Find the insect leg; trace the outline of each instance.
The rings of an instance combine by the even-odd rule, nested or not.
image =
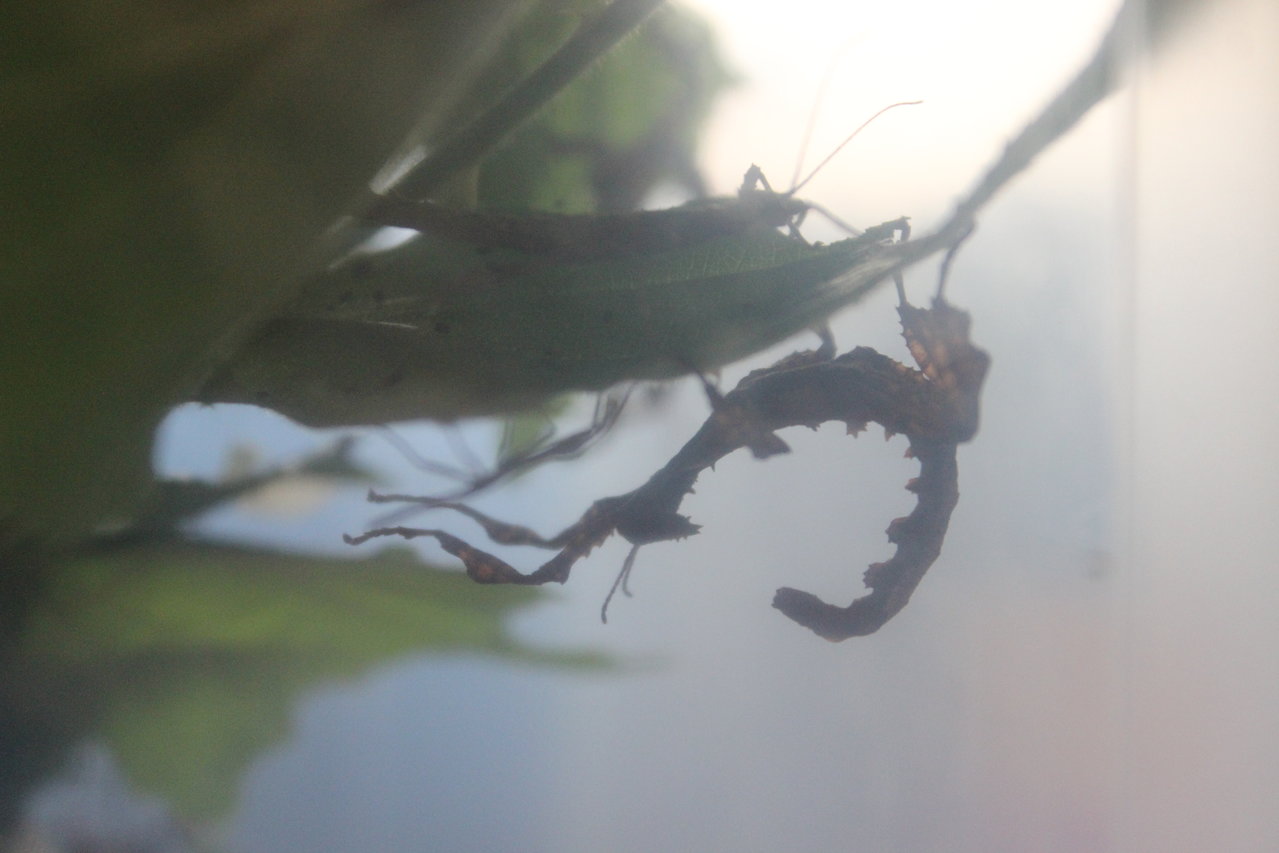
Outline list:
[[[509,564],[492,554],[475,548],[459,538],[442,530],[401,527],[388,527],[374,529],[358,536],[343,535],[343,540],[350,545],[359,545],[373,538],[396,536],[406,539],[422,537],[434,537],[444,550],[462,560],[468,576],[475,582],[487,584],[539,585],[549,582],[565,582],[572,563],[561,560],[562,553],[546,563],[536,571],[526,575],[521,573]]]
[[[619,588],[627,598],[631,596],[628,586],[629,579],[640,544],[634,544],[628,553],[623,565],[601,607],[601,622],[607,625],[607,610],[612,599]]]
[[[524,574],[494,555],[476,548],[458,537],[438,529],[422,529],[399,526],[378,528],[357,536],[343,535],[346,544],[358,545],[375,538],[394,536],[409,539],[426,536],[435,538],[443,549],[463,560],[468,576],[479,583],[498,584],[538,585],[550,582],[564,583],[573,565],[617,530],[620,511],[624,509],[629,496],[599,499],[583,515],[580,520],[551,539],[545,539],[527,528],[503,523],[458,504],[450,504],[445,507],[462,512],[480,523],[494,540],[500,543],[530,545],[560,549],[558,553],[529,574]]]
[[[490,470],[480,474],[467,475],[450,467],[424,459],[401,437],[384,427],[384,434],[391,443],[417,467],[432,473],[441,474],[466,483],[461,489],[450,494],[433,496],[413,496],[401,495],[370,497],[375,502],[405,502],[429,507],[443,505],[466,498],[489,487],[505,478],[536,467],[546,462],[579,458],[592,444],[611,430],[616,423],[629,399],[634,386],[627,386],[621,394],[600,395],[590,425],[581,430],[554,441],[541,438],[529,449],[508,455]],[[404,511],[398,511],[383,517],[383,523],[402,520]],[[473,467],[480,468],[478,460]]]
[[[943,299],[945,286],[953,260],[962,245],[972,234],[975,230],[975,224],[970,221],[966,228],[951,246],[947,249],[940,267],[939,278],[935,298],[939,300]]]
[[[499,544],[537,547],[554,550],[563,547],[574,528],[570,527],[554,537],[546,538],[529,528],[495,519],[462,503],[400,494],[382,494],[370,490],[368,498],[371,503],[399,503],[416,504],[425,509],[448,509],[469,517],[481,526],[490,540]]]

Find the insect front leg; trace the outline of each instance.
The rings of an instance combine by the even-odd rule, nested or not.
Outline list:
[[[358,545],[375,538],[396,536],[407,539],[422,537],[434,537],[444,550],[462,560],[469,578],[479,583],[491,584],[539,585],[552,582],[565,583],[575,563],[612,535],[617,528],[619,511],[625,504],[625,498],[612,497],[596,501],[578,521],[554,537],[547,539],[524,527],[498,521],[461,504],[436,504],[440,507],[462,512],[481,524],[490,537],[501,544],[530,545],[547,548],[560,548],[559,553],[528,574],[523,573],[496,556],[473,546],[446,531],[399,526],[378,528],[356,536],[344,535],[343,540],[350,545]],[[395,499],[403,496],[383,496]]]

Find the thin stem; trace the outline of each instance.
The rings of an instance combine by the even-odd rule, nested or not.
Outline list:
[[[982,179],[958,206],[952,221],[969,220],[1009,181],[1023,170],[1042,152],[1068,131],[1115,87],[1117,81],[1119,36],[1133,11],[1134,3],[1130,0],[1119,11],[1091,59],[1042,111],[1006,147],[1003,153]]]
[[[928,235],[900,246],[899,262],[893,272],[897,272],[943,248],[948,248],[965,238],[974,226],[977,213],[1010,181],[1028,167],[1035,158],[1068,132],[1098,103],[1113,91],[1118,81],[1122,52],[1122,36],[1131,25],[1131,16],[1136,13],[1140,0],[1126,0],[1091,58],[1071,80],[1011,142],[970,192],[960,200],[952,214],[940,228]]]

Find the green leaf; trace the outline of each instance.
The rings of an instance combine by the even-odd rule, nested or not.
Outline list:
[[[503,627],[510,611],[545,597],[536,589],[479,587],[460,573],[425,566],[407,549],[389,549],[364,560],[344,560],[187,543],[164,545],[85,557],[63,565],[51,576],[49,593],[27,620],[21,647],[24,677],[9,689],[30,699],[61,695],[68,703],[28,708],[29,713],[73,717],[110,743],[134,783],[167,797],[181,815],[208,819],[226,812],[243,769],[262,751],[287,735],[292,706],[305,691],[404,656],[452,651],[480,652],[508,659],[577,667],[603,668],[609,663],[599,655],[536,650],[514,642]]]
[[[425,235],[387,252],[358,256],[311,282],[290,316],[277,320],[203,389],[204,402],[254,402],[312,425],[369,424],[416,418],[445,419],[526,409],[567,390],[601,390],[624,380],[669,378],[696,368],[709,371],[753,353],[820,322],[837,309],[856,301],[894,266],[894,247],[882,244],[883,232],[812,247],[762,225],[727,236],[687,242],[666,250],[616,253],[578,261],[487,250]],[[681,218],[685,210],[643,213],[643,217]]]
[[[293,296],[319,235],[339,217],[414,126],[430,121],[449,92],[472,74],[471,59],[505,36],[504,9],[511,3],[313,4],[287,0],[176,5],[155,0],[129,4],[127,15],[105,0],[18,5],[4,28],[0,104],[8,132],[0,135],[0,281],[12,305],[0,317],[0,515],[12,537],[70,541],[111,515],[132,515],[150,480],[150,446],[155,425],[238,340]]]

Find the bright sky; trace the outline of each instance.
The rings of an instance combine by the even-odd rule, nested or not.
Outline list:
[[[694,0],[688,4],[715,20],[729,63],[745,77],[744,84],[724,98],[704,149],[703,162],[715,190],[732,193],[747,165],[757,162],[780,188],[789,185],[803,133],[824,77],[830,75],[805,163],[812,166],[864,120],[889,103],[923,99],[925,104],[888,113],[861,134],[802,193],[853,223],[879,222],[904,213],[915,216],[917,226],[943,214],[951,199],[969,186],[1003,143],[1087,59],[1118,5],[1115,0],[1045,3],[992,0],[958,3],[935,0],[905,4],[800,0],[784,3],[726,0]]]

